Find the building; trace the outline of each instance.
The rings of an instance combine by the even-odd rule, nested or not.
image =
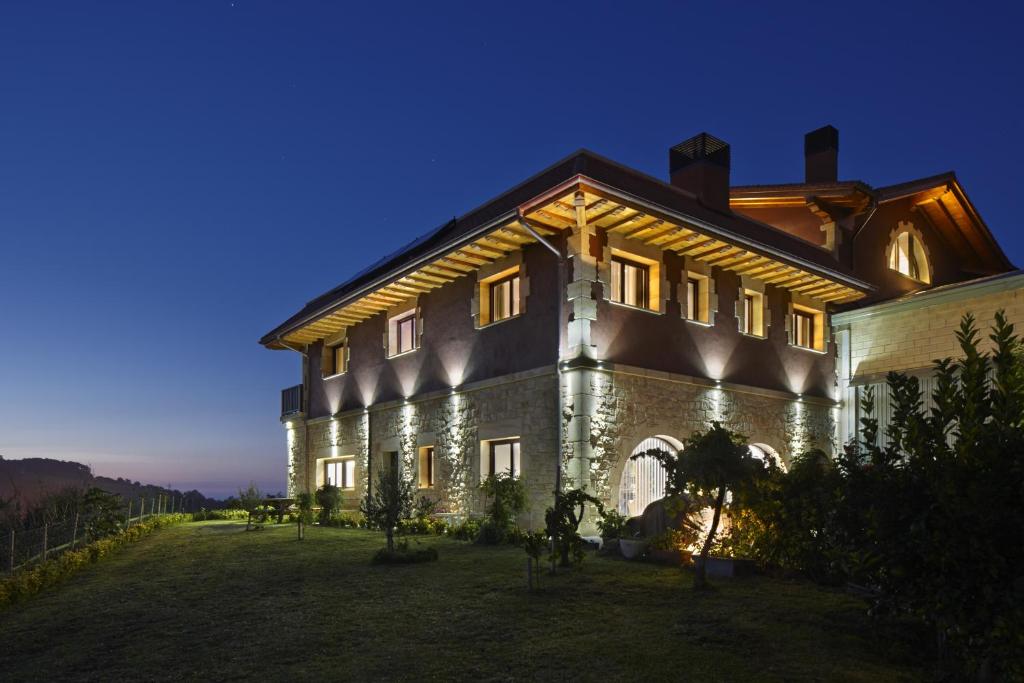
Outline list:
[[[832,451],[851,434],[859,386],[878,382],[883,369],[923,369],[928,352],[951,351],[949,326],[960,310],[978,301],[1017,302],[1021,281],[952,173],[888,187],[838,180],[838,132],[829,125],[805,136],[805,183],[730,187],[730,146],[704,133],[669,150],[669,182],[659,180],[582,149],[465,215],[446,223],[314,300],[260,340],[266,348],[292,350],[303,355],[303,383],[282,392],[282,420],[287,428],[289,487],[292,494],[332,482],[344,489],[346,505],[355,508],[382,467],[398,467],[447,512],[469,514],[483,509],[477,486],[489,472],[510,471],[525,482],[531,503],[522,523],[538,526],[556,487],[584,487],[614,507],[633,515],[660,496],[661,470],[654,462],[629,456],[648,447],[679,448],[689,434],[717,419],[748,436],[757,454],[786,461],[811,446]],[[929,305],[943,309],[941,330],[914,313]]]

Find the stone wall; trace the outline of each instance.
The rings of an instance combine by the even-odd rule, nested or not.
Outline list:
[[[695,431],[705,429],[715,420],[748,437],[748,443],[766,445],[779,454],[786,464],[795,455],[815,446],[831,453],[834,449],[835,407],[829,402],[813,399],[802,400],[779,392],[768,392],[727,384],[720,386],[701,380],[640,369],[617,368],[609,371],[588,370],[586,382],[595,398],[594,415],[591,421],[593,452],[589,467],[591,489],[609,506],[618,505],[618,490],[623,467],[636,446],[645,438],[661,435],[683,441]]]
[[[991,347],[988,336],[997,309],[1004,309],[1009,320],[1020,330],[1024,321],[1024,276],[992,278],[986,282],[923,293],[906,300],[884,304],[837,316],[835,322],[849,330],[849,366],[851,379],[883,374],[892,370],[905,370],[929,367],[934,359],[961,356],[955,334],[963,315],[969,312],[974,315],[981,331],[982,348]]]
[[[386,452],[399,451],[403,472],[416,486],[419,447],[435,446],[435,489],[416,489],[416,495],[426,495],[438,501],[441,510],[459,514],[482,513],[485,503],[479,492],[482,441],[513,437],[520,437],[523,480],[527,488],[529,506],[519,522],[530,527],[542,526],[544,510],[551,502],[558,445],[555,414],[557,390],[553,367],[471,385],[457,391],[424,396],[406,403],[392,403],[330,419],[311,420],[308,424],[308,458],[302,456],[302,425],[296,421],[289,437],[296,460],[294,491],[313,490],[323,483],[322,460],[328,458],[355,456],[356,488],[345,493],[345,507],[354,510],[365,496],[368,474],[375,479]]]

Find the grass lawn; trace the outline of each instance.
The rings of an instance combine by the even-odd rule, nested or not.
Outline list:
[[[204,522],[164,529],[94,565],[63,584],[0,614],[0,679],[7,680],[336,680],[403,679],[448,680],[572,679],[581,680],[901,680],[921,678],[923,670],[915,666],[913,644],[902,632],[881,629],[866,617],[863,602],[807,583],[760,578],[716,581],[717,591],[695,595],[689,588],[691,576],[681,570],[590,556],[581,571],[543,577],[543,591],[531,595],[525,588],[525,555],[519,548],[484,548],[442,538],[421,539],[441,553],[439,562],[412,566],[371,566],[368,559],[383,542],[379,533],[311,527],[304,542],[296,541],[294,525],[247,533],[240,523]]]

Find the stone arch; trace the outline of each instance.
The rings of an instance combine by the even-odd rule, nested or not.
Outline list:
[[[788,464],[780,454],[778,450],[765,443],[756,442],[758,443],[750,443],[748,447],[754,457],[764,460],[769,459],[773,461],[784,471],[788,471]]]
[[[676,452],[682,450],[684,444],[678,439],[668,434],[655,434],[640,438],[629,439],[632,448],[619,450],[621,456],[616,464],[615,471],[610,489],[611,506],[627,516],[639,516],[648,504],[663,497],[664,490],[664,475],[659,464],[651,458],[638,461],[631,460],[633,455],[653,448],[662,448]],[[655,491],[661,487],[660,495]]]

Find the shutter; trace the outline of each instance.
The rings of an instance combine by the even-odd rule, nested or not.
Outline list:
[[[745,291],[741,286],[738,293],[738,297],[734,305],[735,307],[735,317],[737,321],[738,330],[742,332],[745,328],[746,308]]]
[[[792,345],[794,342],[793,317],[793,306],[791,302],[787,304],[787,313],[785,321],[785,328],[787,335],[788,343]]]

